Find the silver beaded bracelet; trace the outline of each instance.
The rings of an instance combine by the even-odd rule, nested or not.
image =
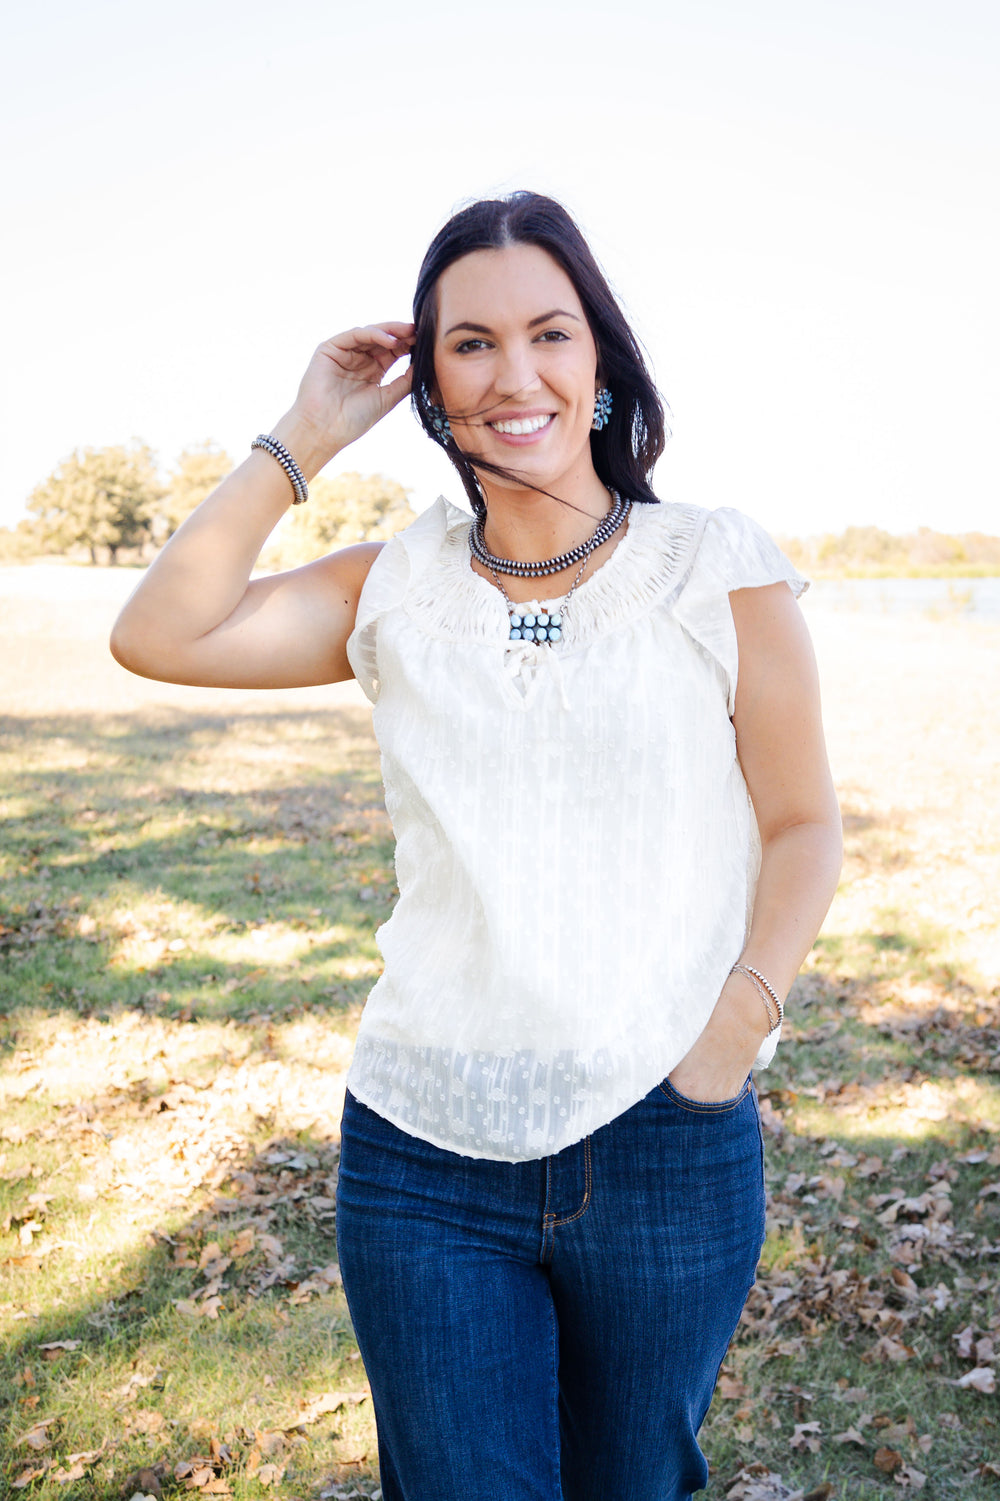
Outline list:
[[[767,979],[755,968],[741,963],[733,964],[730,974],[739,973],[749,980],[757,991],[763,1001],[770,1025],[768,1035],[769,1036],[782,1025],[784,1008],[776,991]]]
[[[291,484],[294,493],[293,504],[297,505],[302,504],[308,499],[308,486],[302,471],[286,447],[271,435],[263,434],[257,436],[251,445],[251,450],[258,449],[266,452],[275,459],[285,472]]]

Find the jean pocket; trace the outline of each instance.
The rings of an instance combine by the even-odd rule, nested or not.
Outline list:
[[[688,1112],[709,1115],[724,1115],[735,1111],[751,1092],[753,1087],[752,1076],[748,1075],[743,1087],[735,1097],[721,1101],[701,1101],[690,1098],[680,1093],[673,1085],[667,1076],[658,1086],[659,1091],[676,1106]]]

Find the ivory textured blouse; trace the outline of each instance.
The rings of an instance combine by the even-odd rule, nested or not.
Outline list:
[[[743,946],[759,860],[759,842],[731,725],[737,674],[737,644],[728,591],[786,580],[797,594],[807,586],[764,532],[739,512],[670,504],[634,504],[625,534],[608,560],[572,595],[558,644],[510,643],[505,600],[470,567],[467,514],[441,500],[382,550],[366,581],[348,651],[355,674],[373,704],[389,813],[397,839],[398,904],[378,936],[385,969],[366,1003],[348,1083],[355,1097],[408,1133],[469,1156],[513,1161],[546,1156],[586,1136],[632,1106],[672,1069],[697,1039]],[[776,1034],[762,1048],[759,1066],[773,1057]]]

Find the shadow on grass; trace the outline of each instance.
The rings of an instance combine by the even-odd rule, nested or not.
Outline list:
[[[36,1271],[12,1273],[9,1292],[23,1296],[26,1315],[0,1355],[0,1408],[6,1408],[6,1437],[0,1440],[0,1474],[12,1487],[19,1476],[56,1456],[54,1473],[40,1472],[26,1493],[37,1497],[122,1497],[126,1477],[140,1470],[172,1486],[175,1465],[193,1461],[236,1495],[260,1493],[254,1474],[263,1460],[283,1468],[271,1493],[280,1496],[350,1478],[370,1492],[377,1484],[374,1427],[346,1305],[337,1277],[331,1194],[339,1149],[329,1139],[300,1134],[274,1140],[230,1164],[236,1195],[210,1200],[206,1209],[136,1238],[109,1266],[90,1271],[85,1254],[76,1256],[92,1291],[72,1291],[63,1272],[57,1299],[45,1287],[53,1260],[66,1261],[79,1240],[65,1242]],[[64,1467],[83,1452],[85,1473],[67,1485]],[[36,1449],[24,1439],[40,1422],[47,1425]]]
[[[315,1004],[354,1004],[374,977],[374,929],[387,915],[395,892],[391,832],[383,805],[377,757],[365,710],[271,711],[241,715],[156,713],[4,721],[6,878],[0,903],[0,946],[7,974],[0,982],[0,1011],[35,1004],[103,1014],[122,1006],[159,1007],[207,1015],[237,1014],[248,983],[258,1007],[294,1005],[307,987]]]

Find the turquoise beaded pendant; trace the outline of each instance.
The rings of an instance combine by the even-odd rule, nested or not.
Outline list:
[[[544,607],[532,604],[509,607],[509,640],[514,641],[534,642],[544,644],[553,644],[562,638],[562,614],[559,610],[548,611]]]

